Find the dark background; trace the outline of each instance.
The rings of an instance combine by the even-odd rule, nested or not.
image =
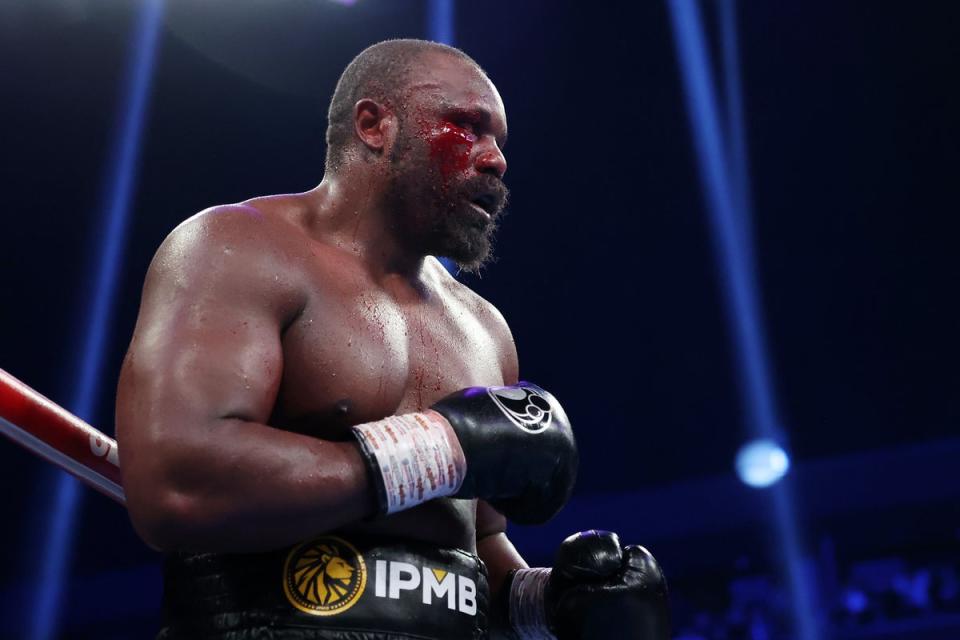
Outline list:
[[[960,4],[943,2],[739,3],[737,21],[754,216],[751,220],[763,315],[780,418],[794,459],[791,479],[806,570],[812,574],[823,637],[960,638],[958,611],[960,361],[957,240]],[[768,496],[737,482],[732,459],[748,434],[666,4],[488,0],[456,3],[455,41],[485,68],[505,99],[510,128],[507,181],[514,195],[496,245],[499,260],[481,275],[461,278],[503,311],[518,342],[522,376],[555,391],[575,421],[582,454],[581,479],[572,505],[543,531],[515,528],[511,535],[533,564],[548,564],[557,542],[574,530],[605,526],[653,549],[671,577],[678,635],[685,638],[792,638]],[[187,3],[169,1],[157,58],[96,426],[112,434],[113,389],[137,311],[143,276],[155,248],[177,223],[203,208],[261,194],[308,190],[322,179],[326,104],[342,68],[365,46],[387,37],[426,37],[427,5],[419,1],[360,0],[353,7],[318,1]],[[88,0],[15,0],[0,4],[0,178],[4,202],[0,243],[0,367],[61,403],[73,392],[116,127],[138,4]],[[159,559],[136,538],[121,507],[84,489],[67,592],[64,637],[147,637],[158,623]],[[0,445],[6,524],[0,537],[0,632],[16,638],[29,609],[54,475],[48,465],[5,440]],[[896,584],[922,582],[927,575],[928,598],[906,606]],[[702,2],[708,29],[715,33],[715,2]],[[870,606],[859,612],[850,590],[865,594]],[[761,617],[770,636],[755,635]]]

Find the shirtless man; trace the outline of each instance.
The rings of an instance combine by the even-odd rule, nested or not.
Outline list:
[[[498,91],[477,64],[459,50],[419,40],[383,42],[364,51],[345,69],[330,103],[326,171],[321,184],[307,193],[265,197],[207,210],[182,223],[162,244],[148,271],[138,321],[118,386],[117,423],[124,486],[133,525],[147,543],[165,553],[165,638],[483,638],[491,626],[526,638],[579,637],[597,611],[631,609],[638,631],[621,637],[666,637],[664,580],[653,558],[640,547],[621,548],[613,533],[589,532],[570,537],[560,549],[565,571],[529,569],[505,535],[506,518],[541,523],[561,508],[572,490],[578,456],[565,414],[552,395],[533,385],[518,384],[518,360],[510,331],[499,311],[448,274],[433,255],[448,256],[466,270],[479,269],[490,253],[490,237],[506,201],[506,117]]]

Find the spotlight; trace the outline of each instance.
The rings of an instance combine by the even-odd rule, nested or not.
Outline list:
[[[737,453],[735,464],[738,475],[743,482],[749,486],[756,488],[766,488],[778,482],[789,470],[790,462],[787,452],[778,444],[774,441],[769,439],[758,439],[747,443]]]

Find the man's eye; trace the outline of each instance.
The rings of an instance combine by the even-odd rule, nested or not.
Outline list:
[[[474,123],[467,121],[460,121],[456,123],[458,127],[465,130],[465,131],[473,133],[474,131]]]

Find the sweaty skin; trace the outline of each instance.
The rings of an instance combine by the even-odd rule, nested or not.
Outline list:
[[[356,103],[356,145],[344,167],[307,193],[259,198],[202,212],[179,226],[160,247],[146,277],[140,314],[119,382],[116,416],[123,480],[133,524],[146,542],[161,550],[250,552],[286,546],[325,532],[368,532],[476,551],[488,564],[493,594],[508,570],[525,565],[504,534],[505,520],[484,502],[442,499],[387,517],[374,517],[376,499],[349,426],[423,409],[453,391],[469,386],[513,384],[518,378],[517,355],[510,332],[498,310],[452,277],[417,241],[429,235],[437,207],[405,205],[408,215],[400,221],[390,203],[391,151],[410,168],[421,162],[427,192],[448,193],[458,182],[501,179],[507,167],[500,148],[507,132],[501,99],[487,77],[462,60],[432,53],[406,98],[414,123],[406,129],[416,137],[407,150],[398,147],[401,114],[367,99]],[[465,201],[455,210],[479,230],[486,224],[482,210]]]

